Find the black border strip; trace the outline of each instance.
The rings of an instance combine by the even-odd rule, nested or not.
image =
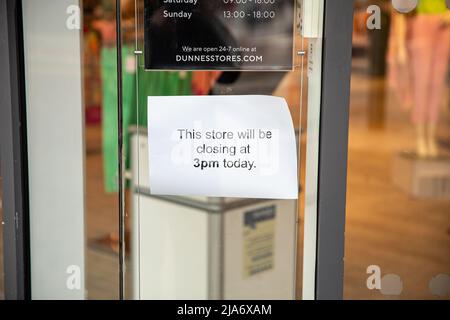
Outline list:
[[[343,299],[345,226],[346,198],[347,168],[350,87],[354,0],[325,0],[325,9],[323,42],[322,93],[321,102],[319,160],[317,229],[316,266],[316,282],[315,295],[318,300]]]
[[[119,230],[119,299],[124,301],[125,295],[125,215],[125,200],[124,163],[123,140],[123,120],[122,79],[122,42],[121,9],[121,0],[116,0],[116,32],[117,54],[117,104],[118,138],[118,169],[119,199],[119,210],[118,214]]]
[[[24,58],[22,12],[22,5],[21,0],[5,0],[0,2],[0,71],[0,131],[0,168],[3,181],[3,233],[5,292],[5,299],[31,299],[31,286],[29,236],[28,168],[27,150],[25,77]]]

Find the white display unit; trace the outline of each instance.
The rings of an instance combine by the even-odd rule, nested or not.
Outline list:
[[[148,174],[148,143],[145,131],[135,129],[131,136],[131,178],[133,203],[132,214],[132,279],[134,299],[294,299],[295,285],[297,210],[296,200],[276,200],[157,196],[151,195]],[[253,222],[254,217],[264,217],[261,221]]]

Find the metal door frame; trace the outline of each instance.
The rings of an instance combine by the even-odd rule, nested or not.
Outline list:
[[[29,242],[28,205],[27,152],[26,127],[24,55],[22,25],[22,8],[20,0],[6,0],[0,2],[0,71],[0,121],[0,170],[3,181],[3,235],[5,287],[5,299],[29,299],[31,291],[30,284]]]
[[[319,300],[338,299],[343,299],[344,263],[345,225],[347,173],[348,140],[350,89],[354,0],[325,0],[322,70],[322,86],[319,146],[318,183],[316,265],[315,298]]]

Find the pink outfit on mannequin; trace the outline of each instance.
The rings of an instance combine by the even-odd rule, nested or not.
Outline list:
[[[412,79],[411,72],[408,65],[399,61],[399,51],[400,49],[398,41],[398,34],[399,30],[396,13],[392,17],[387,58],[387,62],[389,66],[388,71],[388,76],[387,78],[389,87],[392,91],[399,104],[405,109],[409,109],[413,102],[412,91]],[[410,18],[405,21],[406,25],[406,29],[410,30],[409,25]]]
[[[438,121],[439,109],[441,107],[446,81],[450,50],[450,28],[448,24],[444,26],[441,15],[424,14],[420,14],[412,18],[410,34],[408,40],[409,61],[412,73],[412,93],[414,102],[414,106],[412,112],[412,123],[419,124],[429,123],[434,124]]]

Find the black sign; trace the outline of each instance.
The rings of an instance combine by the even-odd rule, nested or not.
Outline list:
[[[145,0],[145,69],[170,70],[293,70],[293,46],[294,8],[295,0]]]

